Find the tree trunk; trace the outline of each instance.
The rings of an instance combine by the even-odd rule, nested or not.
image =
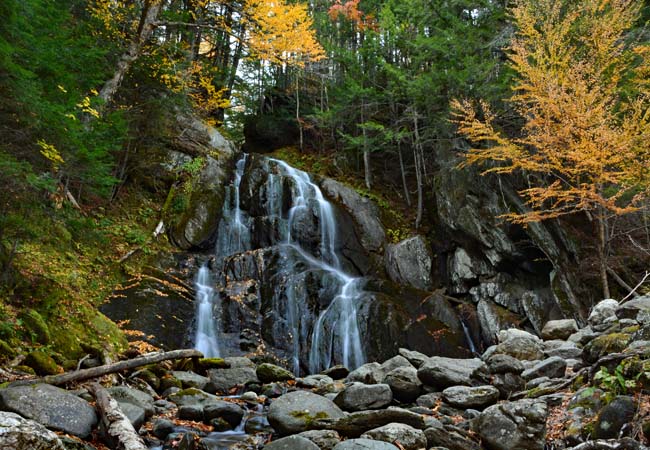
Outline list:
[[[598,236],[598,250],[599,268],[603,295],[605,299],[611,298],[607,274],[607,244],[605,211],[601,208],[597,216]]]
[[[370,166],[370,156],[367,143],[367,133],[364,125],[362,129],[363,141],[363,152],[364,172],[364,176],[366,188],[370,191],[372,182]],[[361,110],[361,123],[365,125],[365,99],[362,99]]]
[[[198,358],[203,357],[203,354],[197,350],[191,349],[185,349],[159,353],[155,353],[146,355],[133,359],[82,370],[56,375],[50,375],[40,378],[28,380],[22,380],[11,383],[11,385],[26,385],[44,383],[54,385],[61,385],[66,383],[100,377],[109,374],[167,360],[190,358]]]
[[[143,8],[137,32],[128,47],[126,52],[121,56],[117,64],[117,67],[112,78],[106,82],[99,93],[99,97],[104,101],[105,105],[110,105],[126,74],[134,62],[140,56],[143,46],[149,38],[152,32],[155,27],[155,23],[162,8],[163,0],[147,0]]]
[[[299,149],[302,151],[304,148],[304,136],[303,127],[300,116],[300,95],[299,91],[300,87],[299,82],[300,73],[296,68],[295,81],[295,86],[296,108],[296,120],[299,130]]]
[[[416,173],[417,189],[417,213],[415,225],[416,230],[420,227],[423,215],[423,180],[421,150],[421,143],[418,120],[417,111],[413,110],[414,141],[414,157]]]
[[[118,450],[147,450],[147,447],[136,431],[126,415],[122,412],[117,401],[98,383],[94,382],[89,385],[91,391],[95,397],[96,401],[96,405],[101,417],[101,423],[106,436],[106,441],[110,444],[111,448]]]
[[[405,199],[409,207],[411,207],[411,201],[407,183],[405,169],[403,161],[403,157],[401,149],[401,144],[402,143],[398,142],[398,152],[402,182]]]

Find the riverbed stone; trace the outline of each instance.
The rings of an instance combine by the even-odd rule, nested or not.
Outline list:
[[[407,359],[415,368],[419,368],[419,367],[430,358],[428,356],[420,352],[403,348],[399,348],[399,354]]]
[[[141,427],[145,420],[145,410],[141,407],[129,402],[118,402],[120,408],[129,420],[133,426],[136,431]]]
[[[12,386],[0,390],[0,409],[17,413],[26,418],[34,420],[51,429],[58,430],[83,438],[88,437],[97,422],[97,416],[93,407],[86,401],[77,396],[57,387],[46,384],[38,384],[26,386]]]
[[[559,320],[551,320],[546,323],[543,328],[541,333],[543,340],[566,339],[572,334],[578,331],[578,327],[575,319],[561,319]]]
[[[444,401],[455,407],[463,409],[480,409],[496,402],[499,397],[499,391],[496,387],[489,385],[472,387],[464,386],[454,386],[443,390],[442,394]]]
[[[116,401],[121,402],[131,403],[142,408],[145,412],[147,418],[151,417],[155,412],[154,401],[153,397],[150,395],[137,389],[130,388],[125,386],[116,386],[107,389],[109,393]]]
[[[395,445],[386,442],[368,439],[362,438],[364,439],[352,439],[341,442],[335,446],[333,450],[400,450]]]
[[[267,363],[263,363],[258,366],[256,370],[256,374],[259,380],[263,383],[268,383],[280,381],[286,381],[295,379],[295,376],[289,371],[279,366],[273,364]]]
[[[617,319],[616,314],[619,304],[615,299],[605,299],[596,304],[593,308],[588,318],[588,322],[595,331],[603,331],[603,327],[607,327],[613,321]]]
[[[545,439],[545,426],[548,413],[548,408],[545,402],[537,400],[521,400],[513,402],[507,402],[491,406],[481,413],[477,421],[477,430],[485,446],[491,450],[518,450],[522,449],[533,450],[543,450]]]
[[[477,378],[481,378],[487,375],[487,367],[484,362],[477,358],[471,359],[457,359],[433,356],[419,368],[417,373],[419,378],[424,384],[438,388],[443,389],[447,387],[458,385],[470,385]]]
[[[270,450],[319,450],[319,447],[307,438],[297,435],[293,435],[275,440],[264,446],[265,449]]]
[[[65,450],[65,448],[56,434],[35,421],[26,419],[15,413],[3,411],[0,411],[0,449],[23,450]]]
[[[244,386],[254,383],[259,383],[260,381],[257,376],[255,366],[231,366],[231,368],[219,369],[213,369],[208,371],[208,376],[210,379],[210,383],[206,386],[206,390],[210,392],[225,393],[229,393],[232,388]]]
[[[627,301],[619,306],[616,310],[616,316],[620,319],[636,319],[640,312],[646,313],[650,312],[650,295],[644,295],[632,299]]]
[[[315,444],[322,450],[332,450],[341,440],[340,436],[336,431],[332,430],[311,430],[300,433],[299,436],[310,440]]]
[[[221,418],[230,424],[234,428],[239,425],[244,416],[244,409],[235,403],[221,400],[217,400],[205,405],[203,412],[204,421],[207,423],[216,418]]]
[[[199,375],[193,372],[185,371],[172,371],[171,375],[180,382],[182,388],[195,388],[203,390],[209,382],[210,380],[209,378]]]
[[[395,398],[402,402],[410,403],[416,400],[421,393],[423,388],[423,384],[418,377],[416,367],[397,367],[386,374],[383,380],[391,389]]]
[[[523,330],[511,328],[511,329],[500,331],[498,337],[499,342],[497,345],[495,352],[509,355],[520,360],[537,360],[543,358],[543,347],[541,339],[534,335]]]
[[[320,419],[336,420],[342,418],[344,415],[343,411],[333,402],[322,396],[306,391],[295,391],[283,395],[273,401],[269,409],[268,418],[270,424],[279,434],[283,435],[294,434],[311,429],[315,420]]]
[[[526,380],[531,380],[539,377],[560,378],[564,376],[567,365],[566,360],[558,356],[553,356],[538,363],[531,368],[523,371],[520,376]]]
[[[359,382],[367,384],[376,384],[380,383],[385,375],[385,372],[379,363],[375,362],[366,363],[349,373],[345,381],[348,382]]]
[[[618,396],[612,402],[607,405],[599,412],[595,423],[594,432],[594,437],[598,439],[613,439],[619,437],[619,433],[623,426],[633,420],[637,407],[633,398],[629,396]]]
[[[343,417],[334,420],[328,419],[318,419],[314,422],[317,428],[332,429],[347,437],[355,438],[367,431],[392,423],[403,423],[418,429],[426,429],[426,424],[423,416],[405,409],[396,407],[390,407],[386,409],[359,411],[348,414]]]
[[[387,407],[393,401],[393,394],[388,384],[379,384],[369,385],[355,382],[347,387],[334,398],[334,402],[345,411],[357,411],[373,409],[379,409]]]
[[[495,374],[514,373],[519,374],[524,371],[524,366],[521,361],[509,355],[503,354],[494,354],[485,360],[490,373]]]
[[[423,431],[412,427],[408,425],[399,423],[393,423],[373,429],[363,434],[360,438],[367,438],[391,443],[395,442],[399,442],[402,447],[406,450],[417,450],[426,448],[427,444],[427,440]]]
[[[430,427],[423,431],[427,440],[427,448],[444,448],[450,450],[482,450],[482,446],[462,435],[456,431],[446,429],[441,426]]]

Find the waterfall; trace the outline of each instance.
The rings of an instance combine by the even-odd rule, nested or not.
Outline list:
[[[203,353],[204,357],[208,358],[220,356],[217,334],[218,327],[213,317],[215,293],[212,284],[212,279],[208,268],[205,264],[200,267],[195,281],[196,291],[197,312],[196,315],[197,329],[195,339],[195,348]]]
[[[279,160],[267,158],[259,162],[265,170],[263,182],[253,186],[247,182],[247,195],[255,197],[251,211],[242,210],[242,179],[246,176],[247,154],[237,162],[233,183],[227,187],[215,250],[217,264],[225,265],[229,258],[270,244],[282,255],[275,263],[275,277],[272,281],[272,293],[267,292],[263,295],[272,296],[261,301],[271,306],[276,318],[269,325],[273,336],[285,342],[283,349],[290,353],[291,364],[296,375],[301,371],[301,355],[313,374],[337,362],[353,369],[365,362],[357,318],[357,304],[363,293],[362,279],[346,274],[336,251],[337,227],[333,205],[324,198],[319,186],[312,182],[308,174]],[[313,312],[307,302],[315,297],[332,301],[323,309],[317,307]],[[316,278],[321,290],[315,294],[307,285]],[[264,235],[264,244],[260,243],[260,235]]]

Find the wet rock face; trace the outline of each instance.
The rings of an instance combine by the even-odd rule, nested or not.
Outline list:
[[[432,272],[432,262],[433,258],[431,252],[427,243],[423,237],[418,235],[395,244],[390,244],[386,247],[385,256],[385,261],[386,271],[392,281],[397,283],[411,286],[423,290],[431,290],[433,287]]]

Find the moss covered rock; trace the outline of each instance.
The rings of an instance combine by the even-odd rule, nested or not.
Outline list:
[[[615,353],[623,351],[627,346],[630,341],[630,334],[624,333],[613,333],[600,336],[594,339],[585,346],[583,350],[583,355],[586,361],[590,363],[594,363],[601,357],[609,353]]]
[[[49,328],[42,316],[35,310],[30,309],[24,312],[21,316],[26,331],[32,336],[34,340],[42,344],[48,344],[51,338]]]
[[[207,371],[207,370],[212,369],[229,368],[230,366],[223,358],[219,358],[215,357],[216,358],[202,358],[198,359],[197,364],[199,369]]]
[[[29,353],[24,361],[26,365],[34,369],[35,373],[39,375],[53,375],[59,373],[60,369],[54,360],[54,359],[44,352],[39,350],[36,350]]]
[[[258,366],[256,370],[256,374],[259,379],[262,383],[269,383],[279,381],[283,381],[292,380],[296,377],[292,373],[285,369],[276,365],[268,363],[263,363]]]
[[[17,353],[13,347],[9,345],[6,341],[2,340],[0,340],[0,361],[2,360],[6,360],[11,359],[15,357]]]

